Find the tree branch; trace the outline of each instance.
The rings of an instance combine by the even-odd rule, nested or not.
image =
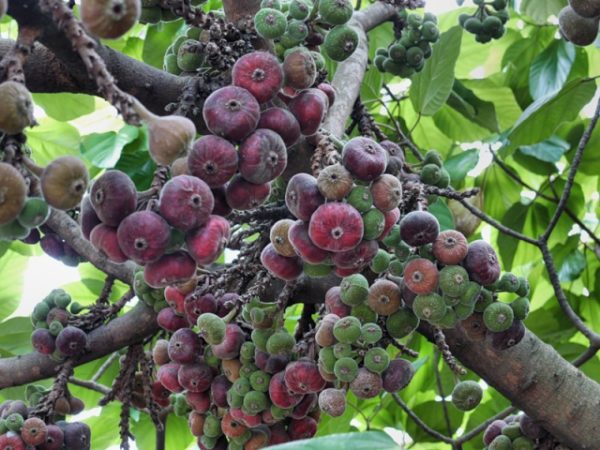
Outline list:
[[[396,8],[391,5],[380,2],[376,2],[364,10],[355,13],[348,25],[353,27],[359,35],[359,44],[355,52],[346,60],[338,65],[337,69],[332,81],[332,85],[336,89],[337,95],[336,100],[330,110],[323,127],[339,138],[343,136],[346,122],[352,111],[353,106],[359,94],[364,75],[367,69],[368,61],[368,39],[366,33],[380,24],[392,18],[397,12]]]
[[[144,338],[156,332],[158,328],[155,312],[140,301],[134,308],[124,315],[93,331],[88,334],[90,352],[85,354],[77,360],[76,365],[80,365],[107,355],[128,346],[143,342]],[[48,356],[37,353],[31,353],[26,355],[0,359],[0,389],[22,385],[46,378],[55,376],[57,369],[62,363],[53,360]]]

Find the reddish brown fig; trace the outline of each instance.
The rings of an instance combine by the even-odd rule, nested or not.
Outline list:
[[[180,367],[178,373],[178,380],[180,385],[189,392],[205,392],[210,388],[213,377],[213,372],[210,366],[201,362],[200,363],[190,364],[185,364]]]
[[[311,175],[304,173],[298,173],[289,180],[286,190],[285,199],[286,205],[292,214],[297,218],[306,222],[310,220],[312,215],[325,200],[318,187],[317,180]]]
[[[307,417],[297,420],[293,418],[288,427],[288,431],[290,439],[294,440],[307,439],[312,438],[316,434],[317,430],[317,424],[316,420],[311,417]]]
[[[230,214],[232,210],[230,206],[228,205],[226,197],[226,192],[225,187],[220,187],[211,189],[214,199],[215,205],[214,203],[213,214],[218,215],[224,217]]]
[[[186,393],[186,402],[191,406],[193,410],[201,414],[206,412],[210,408],[211,402],[210,395],[206,392],[190,392]]]
[[[365,399],[372,398],[378,395],[381,391],[383,387],[382,377],[379,375],[371,372],[365,368],[361,367],[356,378],[350,383],[350,389],[358,398]]]
[[[211,346],[214,354],[217,358],[224,360],[230,360],[236,358],[239,354],[240,348],[245,339],[245,333],[235,324],[228,324],[226,328],[225,340],[220,344]]]
[[[226,197],[228,205],[233,209],[240,210],[246,210],[253,209],[263,204],[267,199],[271,192],[271,188],[270,183],[258,184],[254,184],[247,181],[242,178],[241,175],[236,175],[226,187]]]
[[[0,225],[8,224],[17,218],[25,203],[28,189],[24,179],[20,172],[12,166],[4,162],[0,162]]]
[[[170,228],[165,220],[159,215],[151,211],[140,211],[132,214],[125,218],[118,227],[117,234],[119,246],[125,255],[130,259],[142,265],[148,263],[158,260],[166,251],[168,247],[170,238]]]
[[[377,253],[379,249],[379,246],[377,242],[372,240],[368,241],[363,240],[359,245],[352,249],[344,252],[340,252],[332,254],[332,261],[336,267],[343,269],[359,269],[363,268],[370,263]]]
[[[191,174],[201,179],[210,187],[214,188],[222,186],[231,179],[236,172],[238,167],[238,154],[235,148],[229,141],[214,135],[209,135],[203,137],[194,143],[193,147],[187,159],[187,165]]]
[[[404,283],[410,291],[419,295],[427,295],[435,292],[438,286],[439,276],[439,272],[435,264],[424,258],[417,258],[408,262],[404,270]]]
[[[313,243],[320,248],[328,251],[337,252],[347,251],[352,249],[358,245],[362,239],[364,231],[363,221],[359,212],[347,203],[328,203],[321,206],[315,211],[310,220],[309,227],[309,235]]]
[[[284,380],[284,371],[277,373],[271,378],[269,386],[269,396],[272,402],[276,407],[286,409],[291,408],[299,404],[303,397],[303,394],[295,394],[289,390]]]
[[[309,88],[314,84],[317,73],[317,69],[313,58],[310,52],[304,49],[300,48],[288,53],[285,57],[283,65],[283,70],[285,85],[294,89],[300,90]]]
[[[371,191],[373,198],[373,205],[384,213],[390,211],[399,206],[402,200],[402,184],[398,178],[389,174],[384,174],[375,180],[371,187]]]
[[[169,285],[181,283],[189,280],[195,274],[196,268],[196,262],[185,252],[180,251],[165,255],[158,260],[145,266],[144,273],[144,279],[148,285],[156,289],[165,287]]]
[[[189,175],[180,175],[170,180],[164,185],[160,195],[159,206],[160,214],[173,226],[183,231],[188,231],[204,224],[208,219],[214,207],[214,198],[210,189],[206,183],[200,179]]]
[[[467,255],[468,249],[468,242],[464,235],[458,231],[454,230],[447,230],[440,233],[433,244],[433,254],[439,262],[445,265],[455,265],[461,263]]]
[[[90,199],[93,207],[97,215],[103,223],[109,226],[117,227],[124,218],[136,210],[137,192],[133,181],[123,172],[116,170],[111,170],[106,172],[94,182],[90,195]]]
[[[89,240],[92,229],[101,222],[93,208],[90,197],[86,196],[83,200],[81,204],[81,211],[79,217],[79,221],[81,226],[81,230],[83,235],[85,239]]]
[[[323,121],[328,108],[328,98],[321,90],[315,89],[308,89],[301,92],[289,102],[288,108],[298,121],[303,135],[308,136],[314,135],[318,130]]]
[[[158,369],[157,376],[158,381],[167,389],[171,392],[176,393],[182,392],[184,389],[180,384],[178,380],[178,374],[180,365],[176,363],[169,363],[162,366]]]
[[[166,307],[159,312],[157,316],[157,322],[160,327],[165,330],[170,332],[174,332],[189,325],[188,320],[184,317],[178,316],[170,307]]]
[[[241,175],[245,180],[255,184],[263,184],[273,180],[283,173],[287,165],[287,149],[281,137],[274,131],[267,129],[258,129],[253,133],[240,145],[239,152],[239,170]]]
[[[306,262],[310,264],[320,264],[326,261],[331,255],[331,253],[316,246],[310,239],[308,231],[308,223],[298,220],[290,228],[288,234],[289,241],[298,255]]]
[[[230,229],[228,221],[220,216],[213,215],[209,217],[208,222],[201,227],[191,231],[186,235],[186,242],[188,251],[197,264],[202,265],[210,265],[215,261],[223,251],[229,239]]]
[[[411,246],[417,247],[434,242],[438,236],[439,232],[439,223],[436,217],[426,211],[412,211],[402,218],[400,222],[400,233],[402,240]]]
[[[261,262],[265,268],[276,277],[286,281],[291,281],[299,277],[302,273],[303,267],[298,257],[286,257],[281,255],[277,252],[272,244],[268,244],[263,250],[261,254]]]
[[[203,114],[204,120],[207,126],[212,133],[234,142],[241,142],[251,133],[256,129],[260,116],[260,108],[259,104],[253,95],[248,91],[240,87],[232,86],[227,86],[214,92],[206,99],[203,109]]]
[[[401,213],[399,208],[395,208],[389,211],[384,214],[385,219],[384,228],[381,234],[378,239],[381,240],[388,236],[393,227],[398,221],[400,219]]]
[[[215,297],[211,294],[200,295],[195,292],[193,292],[187,296],[186,296],[184,304],[185,314],[191,325],[195,325],[199,316],[204,313],[216,313],[218,306]]]
[[[391,361],[387,369],[382,373],[383,383],[383,389],[388,392],[394,393],[402,389],[408,385],[414,376],[415,370],[411,362],[403,359],[398,358]]]
[[[232,84],[248,90],[256,99],[260,103],[265,103],[272,99],[281,88],[283,83],[283,71],[276,57],[267,52],[257,51],[245,55],[238,59],[232,70]]]
[[[327,311],[340,317],[345,317],[351,314],[351,307],[347,305],[342,301],[340,296],[341,288],[338,286],[334,286],[328,290],[325,296],[325,306]]]
[[[354,176],[363,181],[373,181],[385,172],[388,160],[387,152],[377,143],[370,138],[360,137],[356,137],[347,142],[342,151],[342,163]]]
[[[89,31],[100,38],[105,39],[117,39],[123,35],[136,23],[140,16],[141,12],[141,5],[140,0],[82,0],[80,8],[81,20]]]
[[[103,224],[98,224],[92,231],[90,235],[90,241],[95,248],[107,256],[108,259],[114,262],[121,263],[126,262],[128,258],[121,249],[118,240],[117,229]]]
[[[280,135],[287,147],[290,147],[296,143],[297,143],[301,136],[301,132],[299,123],[292,113],[285,109],[276,107],[274,107],[266,110],[262,113],[258,124],[258,129],[269,129]]]
[[[326,382],[320,375],[317,365],[314,361],[307,359],[301,359],[287,365],[284,376],[285,383],[289,390],[298,394],[307,394],[320,392],[325,386]]]
[[[468,272],[470,279],[485,286],[496,282],[500,276],[500,268],[497,256],[495,250],[486,242],[482,240],[478,240],[471,243],[468,248],[468,252],[464,261],[464,265]]]
[[[190,328],[183,328],[178,330],[172,335],[168,345],[168,355],[171,361],[181,364],[189,364],[195,362],[202,350],[202,342],[199,336]]]

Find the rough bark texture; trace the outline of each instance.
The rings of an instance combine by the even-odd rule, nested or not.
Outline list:
[[[343,137],[346,121],[352,111],[353,106],[358,95],[368,63],[368,54],[369,50],[367,32],[383,22],[390,19],[396,13],[396,9],[391,5],[380,2],[376,2],[368,8],[355,14],[349,24],[359,33],[359,45],[353,55],[339,65],[332,82],[336,89],[337,95],[336,100],[327,117],[324,127],[337,137]]]
[[[473,339],[474,335],[460,327],[454,330],[445,330],[447,342],[458,359],[501,393],[511,400],[514,405],[541,422],[544,427],[563,443],[574,449],[588,450],[600,448],[600,385],[589,378],[578,369],[565,360],[550,346],[543,342],[527,330],[522,341],[514,347],[500,351],[494,349],[491,345],[491,339]],[[484,326],[481,320],[479,325]]]
[[[141,302],[128,313],[93,331],[88,335],[90,352],[83,355],[75,364],[79,365],[100,358],[127,346],[142,342],[144,338],[156,332],[158,328],[155,312]],[[0,389],[22,385],[46,378],[53,377],[60,363],[53,360],[49,357],[38,353],[31,353],[26,355],[9,358],[0,359]]]

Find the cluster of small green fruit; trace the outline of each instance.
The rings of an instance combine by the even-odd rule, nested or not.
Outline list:
[[[69,324],[71,317],[83,311],[84,307],[76,302],[71,302],[71,296],[62,289],[55,289],[45,298],[35,306],[31,316],[32,322],[35,328],[31,338],[33,348],[38,352],[45,355],[49,355],[57,361],[61,361],[68,357],[78,356],[86,350],[88,345],[87,334],[79,328]]]
[[[262,38],[275,40],[280,55],[286,50],[298,46],[305,45],[312,49],[316,49],[321,45],[328,56],[335,61],[342,61],[346,59],[355,51],[358,44],[358,34],[350,27],[346,25],[353,15],[353,6],[351,0],[321,0],[316,7],[312,0],[263,0],[260,9],[254,17],[256,31]]]
[[[502,420],[494,420],[485,430],[483,436],[483,443],[486,445],[485,450],[532,450],[535,448],[550,448],[542,445],[538,446],[544,438],[549,436],[547,432],[541,425],[526,414],[510,415]],[[554,448],[562,448],[562,446]]]
[[[510,16],[507,7],[508,3],[507,0],[495,0],[487,2],[484,0],[473,0],[477,7],[476,11],[471,15],[466,13],[459,15],[459,23],[468,32],[474,34],[477,42],[486,43],[492,40],[501,38],[505,32],[505,25],[508,21]]]
[[[134,277],[134,283],[133,285],[135,293],[138,299],[154,310],[155,312],[159,312],[168,306],[164,293],[165,289],[161,288],[156,289],[147,284],[144,279],[143,269],[138,269]]]
[[[205,60],[205,55],[199,41],[208,42],[208,31],[204,31],[197,27],[186,27],[184,32],[176,38],[174,42],[168,47],[164,57],[163,69],[172,74],[179,75],[185,72],[194,72],[198,70],[202,67]]]
[[[425,13],[424,16],[414,13],[409,14],[404,10],[399,13],[399,20],[404,25],[400,39],[388,46],[388,48],[379,48],[376,53],[374,63],[380,72],[388,72],[394,75],[405,77],[409,77],[423,69],[425,62],[432,54],[432,49],[431,45],[438,41],[440,34],[437,24],[437,19],[432,13]]]

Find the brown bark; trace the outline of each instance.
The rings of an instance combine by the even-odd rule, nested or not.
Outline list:
[[[144,338],[156,332],[158,328],[155,312],[141,302],[128,313],[93,331],[88,335],[90,352],[83,355],[75,364],[79,365],[100,358],[125,347],[142,342]],[[50,357],[37,353],[31,353],[26,355],[0,359],[0,389],[14,386],[18,386],[54,376],[60,362],[53,361]]]
[[[252,16],[259,10],[261,1],[259,0],[224,0],[223,5],[224,11],[228,19],[229,20],[235,23],[247,17],[248,16]]]

